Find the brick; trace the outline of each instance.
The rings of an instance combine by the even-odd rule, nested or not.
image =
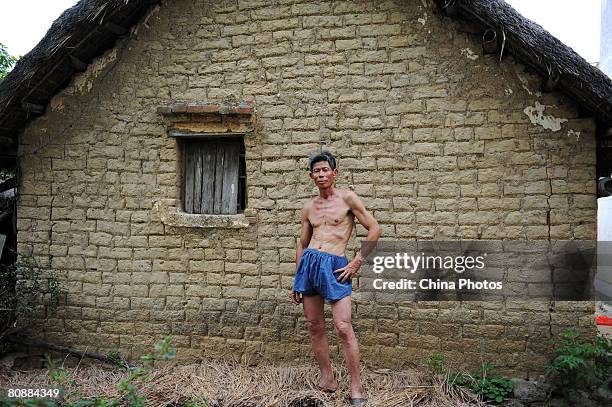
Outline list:
[[[279,6],[281,7],[266,8],[258,9],[251,11],[251,18],[254,20],[276,20],[281,19],[289,15],[291,11],[291,8],[287,6]]]
[[[396,104],[392,105],[388,105],[385,109],[386,113],[392,115],[392,114],[411,113],[417,113],[423,111],[423,106],[421,101],[414,101],[409,103],[403,102]]]
[[[443,99],[431,99],[426,101],[427,111],[466,111],[466,103],[464,100],[450,101]]]
[[[381,63],[386,62],[388,59],[387,52],[384,50],[371,50],[373,51],[366,50],[361,51],[356,51],[351,54],[348,58],[349,62],[353,63],[358,62],[367,62],[374,63],[372,62]]]
[[[374,36],[386,36],[399,35],[401,31],[401,26],[398,24],[391,25],[387,24],[385,25],[363,25],[359,26],[357,31],[358,35],[363,37]]]
[[[485,144],[482,140],[477,142],[449,142],[444,144],[444,154],[447,155],[478,154],[483,154],[485,150]]]
[[[361,39],[351,39],[347,40],[336,40],[335,43],[335,48],[337,51],[350,50],[361,49],[362,47],[362,43]]]
[[[297,18],[284,18],[279,20],[271,20],[261,21],[259,24],[260,29],[263,31],[275,31],[288,30],[300,27],[300,20]]]
[[[308,15],[319,15],[330,14],[332,9],[332,5],[328,3],[323,2],[321,3],[313,3],[295,4],[291,6],[291,14],[301,16]]]
[[[339,27],[342,25],[342,21],[340,17],[336,16],[327,15],[325,16],[304,16],[302,21],[302,25],[304,28],[323,27]]]
[[[253,299],[257,298],[259,288],[254,288],[232,287],[223,287],[223,293],[224,297],[229,298],[249,298]]]

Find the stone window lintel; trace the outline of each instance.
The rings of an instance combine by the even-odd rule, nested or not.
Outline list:
[[[199,114],[212,114],[227,115],[231,114],[236,115],[252,115],[254,112],[254,104],[250,101],[234,101],[212,100],[210,101],[197,101],[183,102],[177,101],[157,108],[157,113],[163,115]]]
[[[254,133],[255,121],[255,109],[253,101],[201,100],[195,101],[174,101],[167,105],[157,106],[157,113],[165,117],[167,121],[167,134],[171,137],[179,138],[193,136],[197,137],[208,136],[233,136],[242,135],[246,137]]]

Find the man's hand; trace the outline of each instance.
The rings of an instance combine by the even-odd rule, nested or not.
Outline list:
[[[357,275],[358,272],[361,265],[361,259],[357,257],[351,261],[346,266],[339,269],[335,270],[335,272],[342,272],[338,277],[339,282],[343,283],[347,280],[352,280],[353,277]]]
[[[300,296],[300,292],[297,292],[292,290],[290,294],[290,296],[292,304],[296,305],[300,304],[302,300]]]

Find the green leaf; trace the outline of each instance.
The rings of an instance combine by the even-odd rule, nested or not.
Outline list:
[[[6,49],[6,47],[0,42],[0,81],[3,80],[13,67],[16,62],[17,62],[18,58],[11,56]]]

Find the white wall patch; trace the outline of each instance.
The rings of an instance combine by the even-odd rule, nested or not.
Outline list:
[[[473,52],[470,48],[465,48],[461,49],[461,55],[463,55],[467,57],[468,59],[472,60],[476,60],[478,57],[478,55]]]
[[[424,26],[425,26],[427,19],[427,13],[425,13],[423,18],[418,18],[418,22],[422,24]]]
[[[525,114],[529,117],[531,122],[535,124],[539,125],[554,132],[561,129],[561,123],[569,121],[568,119],[562,118],[556,118],[550,115],[544,115],[544,111],[547,105],[543,105],[536,101],[534,106],[528,106],[523,110]]]

